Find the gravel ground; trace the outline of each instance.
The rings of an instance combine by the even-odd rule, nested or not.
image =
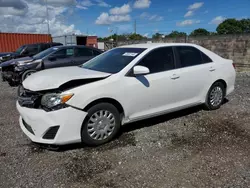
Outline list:
[[[15,107],[16,89],[8,87],[6,83],[0,82],[0,187],[48,187],[77,187],[90,188],[109,187],[114,188],[162,187],[250,187],[250,89],[250,73],[241,73],[237,75],[236,91],[228,97],[228,101],[217,111],[204,111],[199,107],[189,109],[179,112],[131,124],[124,127],[122,135],[112,142],[98,148],[90,148],[79,145],[66,146],[59,151],[52,151],[32,144],[22,132],[18,124],[18,114]]]

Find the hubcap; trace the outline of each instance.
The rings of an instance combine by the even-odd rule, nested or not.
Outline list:
[[[106,110],[100,110],[92,115],[89,120],[87,126],[87,130],[90,137],[95,140],[103,140],[110,136],[113,132],[115,127],[115,119],[114,115],[110,112]]]
[[[223,91],[221,87],[218,86],[214,88],[213,89],[210,94],[210,104],[215,107],[221,104],[221,103],[223,99]]]

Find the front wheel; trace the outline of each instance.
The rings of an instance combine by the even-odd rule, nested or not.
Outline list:
[[[36,72],[36,70],[28,70],[24,72],[22,76],[22,82],[28,77],[32,74]]]
[[[88,110],[88,114],[86,118],[83,123],[81,134],[82,138],[82,142],[88,145],[97,146],[108,142],[114,138],[117,134],[120,128],[121,121],[120,119],[120,115],[116,107],[113,105],[109,103],[101,103],[92,107]]]
[[[224,100],[225,94],[225,89],[224,84],[221,83],[221,82],[217,82],[213,84],[209,90],[207,96],[205,105],[206,109],[210,110],[214,110],[219,109],[222,104]]]

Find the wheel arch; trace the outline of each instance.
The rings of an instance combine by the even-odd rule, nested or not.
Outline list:
[[[225,90],[227,88],[227,84],[225,80],[221,79],[219,79],[215,81],[212,85],[213,85],[218,82],[221,82],[224,86]]]
[[[123,107],[120,102],[119,102],[116,100],[112,98],[104,97],[106,98],[103,98],[97,99],[88,104],[85,108],[84,106],[83,112],[84,110],[85,112],[89,110],[92,107],[97,104],[102,103],[109,103],[115,106],[121,115],[124,115],[125,112]]]

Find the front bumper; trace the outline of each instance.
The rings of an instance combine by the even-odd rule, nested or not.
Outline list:
[[[18,110],[20,114],[19,123],[23,131],[32,141],[37,143],[57,145],[62,145],[81,142],[81,127],[84,120],[87,114],[86,112],[70,107],[54,111],[48,112],[41,109],[32,109],[20,106],[18,102],[16,104]],[[44,139],[44,136],[51,128],[56,126],[60,126],[53,139]]]

